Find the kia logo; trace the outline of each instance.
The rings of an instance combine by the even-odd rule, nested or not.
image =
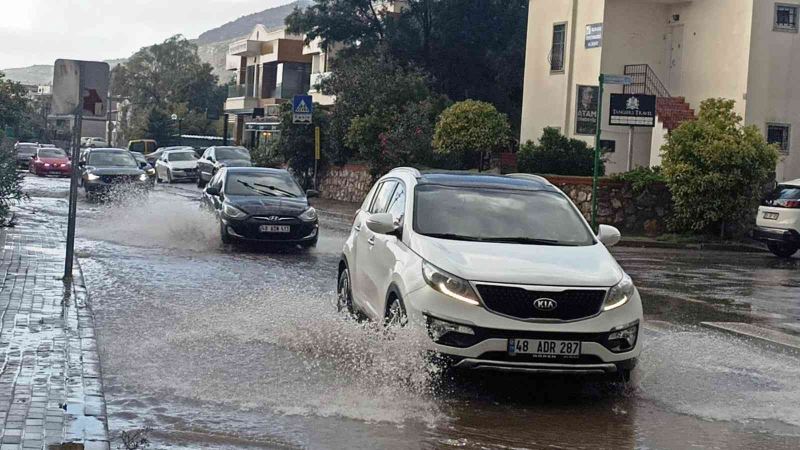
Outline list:
[[[547,298],[541,298],[533,301],[533,306],[538,310],[547,312],[555,310],[558,306],[558,304],[555,300]]]

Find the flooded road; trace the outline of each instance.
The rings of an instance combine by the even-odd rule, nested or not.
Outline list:
[[[371,325],[346,320],[334,311],[336,267],[347,225],[324,220],[319,247],[310,251],[265,248],[253,250],[220,245],[216,223],[199,209],[199,191],[192,185],[159,186],[147,201],[115,205],[79,203],[77,250],[94,309],[111,433],[151,426],[154,448],[207,448],[230,449],[269,448],[616,448],[799,448],[800,438],[800,358],[767,350],[751,343],[696,327],[697,322],[733,314],[781,323],[796,322],[797,297],[780,304],[779,298],[797,293],[797,262],[777,263],[763,254],[745,262],[754,272],[713,267],[705,278],[701,275],[709,263],[681,255],[620,248],[619,259],[641,287],[649,324],[645,332],[645,350],[631,385],[625,387],[579,378],[552,378],[479,373],[461,374],[444,381],[428,370],[421,350],[425,337],[408,329],[389,335]],[[26,186],[33,198],[23,208],[52,220],[66,221],[66,180],[27,178]],[[766,286],[770,296],[761,296],[758,289]],[[732,252],[721,258],[741,258]],[[731,297],[730,302],[708,300]]]

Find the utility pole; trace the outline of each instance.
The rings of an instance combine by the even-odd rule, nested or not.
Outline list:
[[[72,141],[71,176],[69,195],[69,205],[66,250],[64,281],[72,282],[73,277],[74,247],[77,207],[77,188],[79,173],[80,146],[82,133],[83,98],[84,84],[84,65],[82,61],[79,64],[79,79],[78,102],[74,116],[75,121]]]
[[[602,115],[603,94],[605,77],[604,73],[599,75],[599,87],[596,126],[593,173],[592,192],[592,208],[591,221],[592,227],[595,232],[597,231],[598,188],[599,176],[600,150]]]

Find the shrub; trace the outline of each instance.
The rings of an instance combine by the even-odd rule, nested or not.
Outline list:
[[[330,144],[329,133],[329,122],[327,114],[317,105],[314,109],[313,118],[313,125],[294,124],[292,115],[291,104],[287,103],[282,106],[281,115],[280,133],[273,147],[267,150],[272,154],[264,156],[271,159],[282,158],[287,164],[300,183],[306,188],[310,187],[314,175],[315,157],[315,127],[319,126],[321,130],[322,159],[319,164],[320,168],[325,164],[326,147]]]
[[[665,183],[666,180],[662,172],[661,167],[655,166],[657,167],[639,167],[631,171],[614,175],[612,179],[616,181],[621,181],[629,183],[635,193],[640,193],[646,190],[650,185],[658,183]]]
[[[433,139],[433,147],[437,153],[450,156],[459,161],[467,168],[476,161],[481,161],[483,155],[498,152],[507,146],[510,136],[510,128],[506,115],[501,113],[490,103],[472,100],[467,100],[453,104],[442,113],[437,122]]]
[[[254,165],[259,167],[280,168],[284,165],[285,161],[279,150],[278,144],[279,140],[277,139],[273,139],[268,141],[260,140],[259,145],[251,151],[251,155]]]
[[[775,146],[769,145],[756,126],[743,126],[741,117],[734,112],[735,101],[722,99],[707,99],[700,104],[699,118],[695,121],[686,122],[671,132],[663,149],[663,172],[674,199],[674,212],[670,223],[674,230],[680,232],[719,232],[723,237],[732,230],[744,231],[743,225],[752,220],[761,196],[761,187],[772,177],[778,158],[778,151]]]
[[[11,205],[24,197],[21,187],[23,177],[21,172],[17,172],[15,154],[11,140],[5,139],[2,131],[0,129],[0,224],[5,224],[9,211]]]
[[[594,152],[584,141],[565,137],[556,128],[545,128],[538,145],[530,141],[522,145],[517,155],[518,159],[518,168],[521,172],[547,174],[582,176],[593,176]],[[603,175],[605,171],[604,161],[600,160],[599,174]]]

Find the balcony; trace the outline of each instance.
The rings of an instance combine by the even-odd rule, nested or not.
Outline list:
[[[232,85],[228,87],[228,98],[239,98],[248,96],[248,90],[246,85]]]
[[[235,56],[258,56],[261,52],[261,46],[262,42],[248,39],[243,39],[230,44],[228,54]]]

